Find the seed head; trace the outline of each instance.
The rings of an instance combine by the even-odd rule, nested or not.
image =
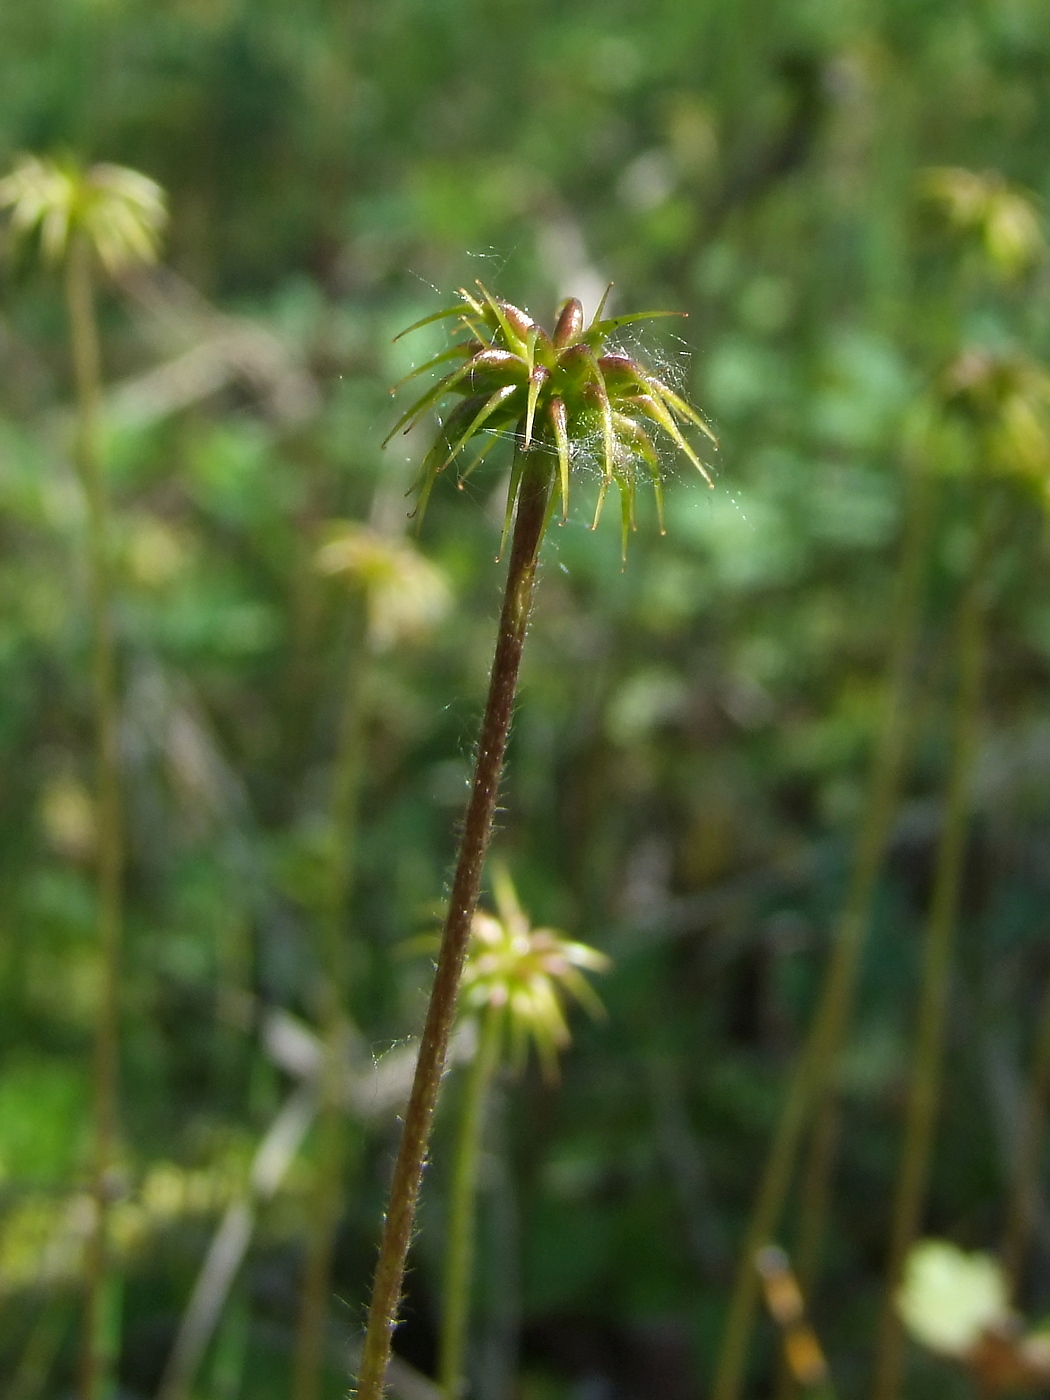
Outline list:
[[[1002,276],[1009,278],[1020,275],[1045,255],[1046,244],[1037,210],[1030,196],[1009,183],[997,172],[978,173],[955,167],[937,167],[924,172],[923,182],[926,194],[943,208],[951,224],[960,231],[976,234],[989,261]]]
[[[158,184],[139,172],[106,162],[83,168],[71,162],[24,155],[0,184],[0,209],[11,209],[10,232],[14,241],[26,238],[38,231],[43,259],[54,264],[64,260],[74,237],[82,237],[110,276],[133,264],[155,262],[167,216],[164,192]]]
[[[556,458],[563,514],[567,514],[571,473],[574,463],[596,456],[602,473],[593,526],[598,523],[609,487],[615,484],[619,491],[624,552],[629,531],[635,527],[635,475],[640,465],[652,480],[662,533],[662,464],[651,435],[654,426],[692,462],[710,486],[709,472],[682,432],[680,423],[699,430],[716,446],[716,439],[705,419],[674,390],[630,356],[607,347],[608,336],[626,323],[674,313],[644,312],[602,319],[605,298],[587,327],[579,300],[570,297],[561,307],[551,334],[519,308],[493,296],[478,282],[478,295],[460,289],[461,302],[422,319],[400,335],[442,319],[455,318],[453,334],[463,338],[400,381],[452,362],[461,362],[430,387],[397,421],[386,442],[400,430],[409,431],[430,408],[452,393],[462,398],[446,418],[424,460],[416,486],[420,516],[436,478],[464,453],[466,446],[483,435],[485,440],[458,478],[461,485],[508,427],[514,436],[515,453],[505,516],[504,541],[510,524],[527,452],[544,451]]]
[[[333,525],[328,539],[316,556],[316,567],[323,573],[338,576],[363,589],[366,601],[369,640],[377,651],[384,651],[401,641],[419,637],[444,617],[450,605],[450,590],[442,572],[406,540],[391,538],[362,524],[346,521]]]
[[[504,870],[498,870],[493,883],[497,914],[478,910],[474,915],[471,938],[460,991],[464,1006],[475,1011],[487,1007],[505,1008],[516,1061],[523,1062],[529,1040],[535,1044],[545,1076],[556,1075],[558,1051],[568,1045],[570,1038],[562,1006],[566,994],[597,1016],[603,1014],[601,1002],[580,969],[596,972],[607,970],[609,958],[587,945],[569,940],[554,929],[531,927],[520,906],[512,882]]]
[[[947,367],[940,384],[942,403],[949,414],[963,421],[978,437],[987,465],[998,474],[1023,478],[1050,492],[1050,372],[1041,364],[1018,351],[977,348],[964,351]]]

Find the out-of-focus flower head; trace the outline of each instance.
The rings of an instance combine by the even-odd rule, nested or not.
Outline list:
[[[597,525],[608,489],[615,483],[620,495],[623,549],[634,523],[636,473],[641,467],[653,483],[662,532],[662,464],[649,432],[658,427],[711,484],[707,470],[681,431],[680,423],[699,429],[713,444],[717,442],[707,422],[677,392],[631,357],[606,346],[609,336],[624,324],[671,313],[645,312],[603,319],[604,298],[589,326],[585,325],[581,303],[573,297],[564,302],[550,334],[525,311],[494,296],[479,282],[477,295],[460,289],[461,302],[422,319],[401,335],[443,318],[455,318],[454,333],[465,338],[411,372],[401,383],[449,362],[463,361],[432,386],[399,418],[386,441],[402,428],[406,433],[435,405],[452,393],[463,400],[449,413],[423,463],[417,483],[420,516],[436,478],[455,461],[463,462],[464,449],[482,434],[485,443],[459,475],[462,484],[507,428],[513,432],[515,450],[505,515],[505,542],[524,468],[524,454],[540,448],[556,459],[563,513],[567,513],[571,468],[593,463],[600,469],[599,495],[593,523]]]
[[[996,271],[1008,279],[1020,275],[1044,256],[1046,243],[1038,213],[1031,197],[1005,180],[998,172],[977,173],[958,167],[937,167],[924,172],[924,192],[944,209],[951,224],[959,230],[976,234],[985,254]]]
[[[141,173],[116,164],[100,163],[84,168],[71,161],[26,155],[20,158],[11,172],[0,181],[0,209],[10,209],[10,235],[16,242],[38,233],[43,258],[50,263],[62,263],[74,238],[82,237],[109,275],[115,275],[131,265],[156,261],[167,216],[164,192],[156,182]]]
[[[365,593],[369,639],[377,650],[385,650],[399,642],[419,637],[442,620],[448,611],[452,596],[442,571],[422,555],[409,541],[384,535],[364,525],[347,521],[334,525],[327,540],[316,556],[317,567],[326,574],[339,576],[361,587]]]
[[[558,1052],[569,1044],[570,1037],[564,1011],[565,997],[573,998],[595,1016],[603,1015],[603,1006],[582,971],[601,972],[609,967],[608,957],[591,947],[568,939],[554,929],[531,927],[506,871],[497,867],[493,880],[496,914],[480,910],[475,913],[461,988],[462,1005],[475,1012],[489,1007],[504,1008],[512,1043],[512,1057],[519,1065],[524,1059],[529,1041],[535,1045],[544,1072],[548,1077],[556,1074]]]

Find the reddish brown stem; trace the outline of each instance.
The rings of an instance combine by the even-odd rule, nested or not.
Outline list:
[[[429,1006],[392,1181],[370,1306],[357,1390],[358,1400],[381,1400],[392,1341],[426,1153],[455,1012],[460,979],[494,817],[532,597],[540,545],[547,519],[552,477],[550,454],[541,449],[528,453],[524,463],[499,630],[470,795],[463,824],[460,847]]]

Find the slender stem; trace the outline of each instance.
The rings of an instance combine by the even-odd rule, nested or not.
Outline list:
[[[347,1141],[343,1087],[346,1061],[346,1024],[343,1003],[346,984],[346,944],[345,917],[355,860],[358,794],[363,763],[364,721],[371,653],[360,627],[354,630],[352,663],[346,687],[337,746],[331,816],[332,849],[329,887],[322,916],[322,958],[321,1015],[324,1055],[318,1128],[318,1155],[312,1187],[305,1271],[297,1331],[292,1400],[316,1400],[320,1389],[335,1232],[340,1212],[341,1186],[346,1161]]]
[[[864,936],[892,822],[908,736],[908,711],[921,610],[923,568],[931,510],[932,489],[928,471],[915,465],[909,484],[909,501],[896,588],[887,690],[871,781],[870,796],[859,840],[848,893],[838,924],[829,963],[807,1038],[789,1081],[752,1209],[734,1279],[729,1310],[712,1389],[712,1400],[738,1400],[743,1385],[747,1348],[757,1309],[759,1290],[754,1258],[775,1234],[785,1203],[802,1134],[813,1104],[820,1101],[833,1075],[848,1023]]]
[[[390,1192],[371,1299],[357,1390],[358,1400],[381,1400],[425,1158],[455,1010],[460,979],[492,827],[536,574],[538,553],[546,521],[552,480],[551,455],[540,449],[527,454],[521,481],[502,612],[472,784],[465,816],[445,927]]]
[[[819,1264],[819,1254],[828,1207],[834,1160],[838,1145],[841,1123],[841,1100],[830,1084],[820,1103],[805,1162],[799,1194],[799,1240],[795,1252],[798,1283],[808,1308],[812,1305],[813,1287]],[[782,1356],[775,1392],[775,1400],[792,1400],[800,1391],[800,1385],[787,1363],[786,1356]]]
[[[346,1064],[345,1039],[337,1030],[324,1038],[322,1074],[326,1082],[322,1090],[322,1105],[318,1119],[318,1147],[310,1198],[306,1261],[296,1339],[292,1392],[293,1400],[315,1400],[320,1393],[335,1234],[340,1214],[343,1175],[347,1154],[347,1137],[345,1107],[339,1095],[340,1079],[337,1072]]]
[[[68,1302],[62,1295],[53,1295],[46,1298],[30,1334],[21,1358],[10,1381],[10,1387],[6,1393],[6,1400],[38,1400],[46,1385],[70,1321]]]
[[[918,1018],[904,1142],[893,1204],[889,1255],[873,1390],[874,1400],[897,1400],[902,1379],[905,1339],[896,1308],[896,1296],[907,1255],[918,1233],[928,1185],[941,1080],[952,950],[957,922],[970,804],[970,782],[978,736],[986,625],[983,568],[976,564],[960,605],[959,632],[959,675],[953,726],[953,750],[924,947]]]
[[[1002,1254],[1002,1263],[1013,1297],[1018,1292],[1038,1202],[1040,1181],[1040,1165],[1050,1100],[1050,980],[1048,980],[1041,1001],[1028,1088],[1019,1138],[1013,1185],[1009,1202]]]
[[[109,1266],[106,1243],[111,1177],[116,1147],[118,1102],[119,964],[123,917],[122,896],[124,853],[119,778],[119,748],[114,641],[111,611],[112,584],[109,554],[109,505],[99,440],[100,358],[89,247],[81,237],[74,237],[70,245],[65,286],[73,356],[77,406],[75,460],[87,506],[89,565],[89,603],[92,632],[92,671],[96,735],[98,929],[101,967],[101,994],[93,1056],[93,1153],[91,1191],[95,1217],[85,1253],[85,1316],[80,1375],[80,1400],[100,1400],[113,1357],[106,1355],[104,1304]]]
[[[477,1185],[486,1106],[492,1077],[499,1060],[502,1026],[502,1007],[489,1006],[480,1024],[478,1042],[466,1085],[458,1134],[445,1247],[445,1268],[442,1295],[443,1314],[440,1344],[439,1381],[445,1400],[458,1400],[464,1389],[464,1363],[473,1266]]]
[[[182,1319],[156,1393],[158,1400],[184,1400],[191,1394],[199,1368],[229,1297],[230,1291],[251,1242],[259,1207],[273,1197],[284,1179],[316,1114],[316,1086],[308,1081],[299,1085],[289,1096],[256,1147],[245,1188],[231,1200],[211,1240]]]
[[[830,1204],[832,1175],[841,1135],[842,1104],[839,1094],[829,1091],[823,1098],[813,1130],[803,1172],[799,1196],[799,1235],[796,1251],[799,1282],[807,1299],[812,1293],[819,1270],[824,1225]]]

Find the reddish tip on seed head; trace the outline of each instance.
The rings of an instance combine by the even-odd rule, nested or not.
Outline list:
[[[582,333],[584,325],[583,309],[580,300],[572,296],[565,303],[558,317],[553,334],[553,342],[556,348],[562,348],[568,345]]]
[[[509,326],[523,340],[527,340],[530,334],[537,329],[536,324],[530,316],[515,305],[505,301],[499,301],[499,306]]]

